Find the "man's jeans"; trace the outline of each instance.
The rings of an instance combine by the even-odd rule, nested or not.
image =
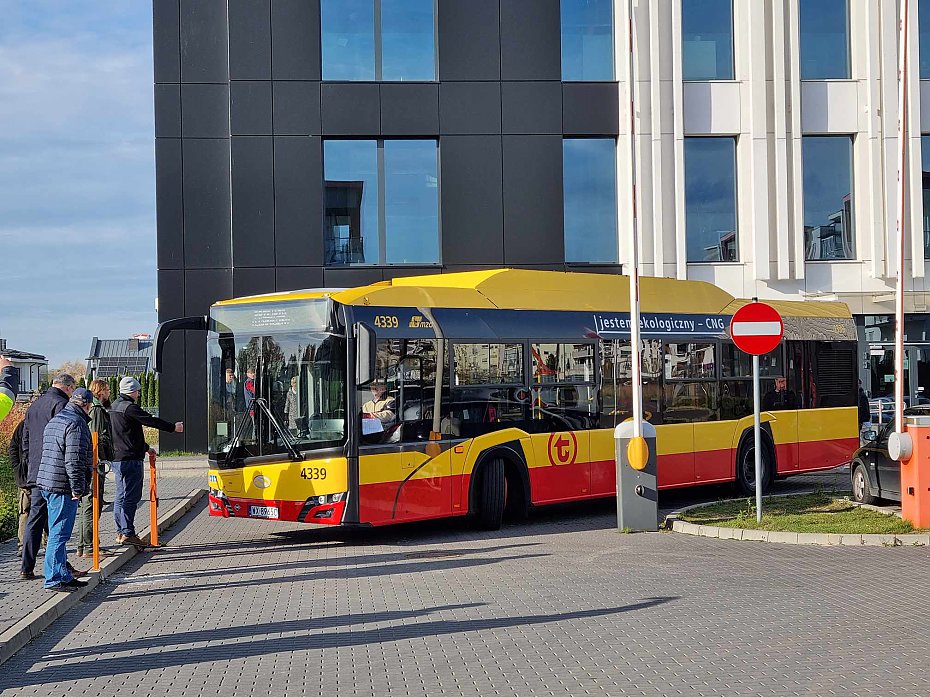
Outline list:
[[[142,496],[143,472],[143,460],[138,460],[112,461],[112,471],[115,475],[116,489],[113,505],[115,521],[118,533],[125,536],[135,535],[134,519],[137,508]]]
[[[43,531],[48,530],[48,514],[46,501],[38,487],[32,487],[31,492],[30,508],[23,535],[23,545],[21,571],[28,574],[34,572],[38,553],[41,544]]]
[[[71,581],[73,577],[68,568],[67,555],[67,545],[72,533],[77,511],[78,501],[72,499],[71,495],[52,492],[37,489],[46,503],[49,523],[49,536],[45,554],[44,566],[45,588],[51,588],[63,583]]]

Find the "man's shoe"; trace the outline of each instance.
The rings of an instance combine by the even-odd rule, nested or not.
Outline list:
[[[86,575],[87,571],[81,571],[76,569],[67,561],[67,567],[69,572],[75,577],[80,577]]]
[[[32,572],[20,572],[20,580],[33,580],[37,578],[36,574]]]
[[[87,582],[76,580],[78,579],[72,579],[68,581],[61,584],[60,585],[70,588],[76,588],[74,589],[86,587],[88,584]]]
[[[77,588],[66,585],[62,583],[63,584],[58,584],[53,586],[47,587],[46,586],[46,590],[69,593],[67,592],[72,592]]]
[[[124,536],[122,543],[124,545],[130,545],[140,549],[145,549],[148,545],[136,535],[134,534],[132,535]]]

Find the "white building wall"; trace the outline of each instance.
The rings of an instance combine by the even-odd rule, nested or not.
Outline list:
[[[897,3],[886,0],[849,0],[850,80],[800,81],[798,0],[734,0],[734,81],[683,82],[680,0],[632,0],[635,32],[636,174],[642,274],[708,280],[738,296],[768,298],[837,298],[848,303],[854,313],[883,314],[893,313],[894,245],[897,205]],[[686,263],[683,138],[698,135],[732,135],[737,137],[737,199],[739,262]],[[802,135],[853,135],[853,207],[856,259],[847,261],[804,261]],[[918,81],[917,3],[912,1],[909,61],[908,197],[915,203],[905,212],[909,233],[907,260],[913,277],[905,311],[925,311],[928,266],[923,257],[920,133],[930,131],[930,81]],[[629,116],[627,51],[628,1],[617,0],[615,15],[617,31],[617,73],[621,86],[621,136],[618,145],[618,198],[621,262],[629,263],[629,232],[632,221],[628,135]]]

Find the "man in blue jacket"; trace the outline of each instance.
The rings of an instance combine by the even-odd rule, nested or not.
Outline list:
[[[85,388],[74,389],[67,405],[48,424],[44,431],[42,455],[36,478],[36,485],[47,507],[49,524],[49,534],[44,563],[45,589],[69,592],[88,585],[74,578],[67,560],[66,546],[72,533],[80,498],[88,494],[93,462],[92,438],[88,425],[90,410],[93,404],[93,394]]]
[[[4,420],[9,413],[16,400],[17,393],[19,388],[19,373],[10,360],[0,354],[0,423]]]
[[[30,406],[26,413],[22,447],[26,454],[28,465],[28,475],[26,486],[30,491],[29,512],[23,535],[23,548],[20,579],[27,580],[35,578],[34,571],[43,531],[48,529],[48,514],[45,500],[36,486],[36,482],[43,451],[44,432],[47,425],[67,404],[76,387],[74,378],[67,374],[60,374],[54,380],[51,387]]]

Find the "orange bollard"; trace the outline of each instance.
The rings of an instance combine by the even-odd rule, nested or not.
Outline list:
[[[150,475],[150,545],[154,547],[158,547],[158,519],[157,510],[158,500],[157,496],[156,459],[155,453],[149,453]]]
[[[98,499],[99,495],[98,450],[98,433],[92,431],[93,457],[91,502],[92,506],[92,570],[99,571],[100,554],[99,549],[99,525],[100,503]]]
[[[924,416],[905,416],[907,434],[911,436],[912,450],[910,457],[900,464],[902,517],[910,522],[915,528],[922,529],[930,527],[930,417]]]

